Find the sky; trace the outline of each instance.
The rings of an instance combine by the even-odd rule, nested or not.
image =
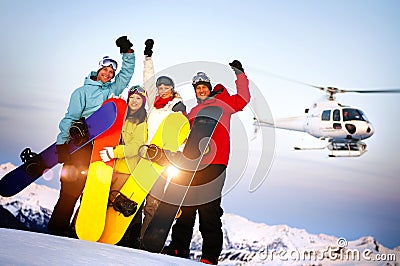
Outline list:
[[[377,89],[400,88],[400,34],[399,1],[356,0],[322,1],[305,1],[203,1],[188,4],[182,1],[120,1],[113,3],[106,1],[65,2],[43,1],[6,1],[2,3],[0,55],[3,61],[0,67],[1,88],[0,107],[0,163],[11,162],[18,166],[20,153],[27,145],[38,152],[54,142],[58,133],[58,124],[66,112],[71,93],[82,84],[89,72],[97,69],[98,62],[105,54],[122,61],[114,41],[120,36],[127,35],[137,53],[136,68],[131,84],[142,84],[142,77],[144,40],[152,37],[155,41],[153,58],[156,72],[199,61],[208,62],[208,66],[225,65],[235,59],[240,60],[252,84],[253,102],[264,102],[263,115],[276,118],[301,115],[315,100],[323,96],[322,92],[310,87],[280,79],[276,75],[318,86],[333,86],[344,89]],[[400,94],[380,94],[368,95],[347,93],[338,96],[338,101],[344,104],[359,107],[373,124],[376,133],[366,141],[368,151],[360,158],[328,158],[328,151],[294,151],[293,147],[308,136],[298,132],[262,130],[268,134],[252,136],[252,105],[232,120],[232,155],[224,190],[223,205],[225,211],[238,214],[256,222],[263,222],[271,225],[282,224],[304,229],[311,233],[324,233],[353,240],[366,235],[374,236],[379,242],[388,247],[400,246],[400,218],[399,143],[397,137],[400,127],[397,122]],[[38,183],[55,187],[60,186],[56,177],[49,181],[41,179]],[[193,96],[189,85],[177,89],[186,97]],[[260,155],[262,146],[267,158]]]

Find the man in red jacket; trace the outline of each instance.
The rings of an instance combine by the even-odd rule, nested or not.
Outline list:
[[[220,84],[216,85],[213,90],[209,77],[203,72],[199,72],[193,77],[192,84],[195,90],[198,103],[188,114],[188,118],[191,124],[199,111],[208,106],[217,106],[222,108],[223,112],[222,116],[216,127],[211,139],[208,152],[203,158],[199,168],[194,177],[189,191],[186,196],[184,206],[182,206],[182,214],[177,220],[172,229],[172,240],[169,246],[164,248],[163,253],[181,257],[189,257],[189,251],[197,210],[199,213],[199,228],[203,238],[202,255],[201,262],[211,264],[217,264],[222,249],[223,237],[221,217],[223,213],[221,206],[221,194],[225,179],[230,151],[230,122],[232,114],[242,110],[250,102],[249,82],[239,61],[234,60],[230,65],[235,72],[237,78],[236,82],[237,94],[233,95],[229,94],[224,86]]]

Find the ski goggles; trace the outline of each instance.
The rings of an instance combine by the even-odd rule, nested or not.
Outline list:
[[[118,65],[116,61],[112,59],[107,56],[105,56],[99,63],[99,68],[106,67],[107,67],[111,66],[115,72],[117,69],[117,67]]]
[[[174,88],[174,83],[171,78],[170,78],[166,76],[161,76],[157,79],[156,83],[156,87],[158,87],[162,84],[166,85],[167,86],[172,86],[170,87]]]
[[[194,85],[198,83],[199,82],[210,82],[210,80],[208,76],[203,72],[199,72],[193,77],[192,81],[192,85]]]
[[[137,93],[143,96],[146,96],[146,92],[144,88],[143,87],[139,85],[134,85],[136,86],[132,86],[129,91],[129,94],[132,94]]]

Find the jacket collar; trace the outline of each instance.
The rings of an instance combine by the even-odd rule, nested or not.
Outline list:
[[[220,99],[229,95],[225,87],[221,84],[217,84],[213,89],[210,94],[210,95],[207,99],[203,100],[201,100],[198,98],[197,97],[197,102],[200,104],[209,104],[213,103],[218,99]]]

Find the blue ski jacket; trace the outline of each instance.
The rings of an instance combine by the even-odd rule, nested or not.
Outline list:
[[[57,137],[56,144],[63,144],[69,141],[69,129],[74,120],[78,120],[83,117],[87,118],[93,113],[98,110],[104,101],[108,99],[112,93],[116,96],[120,95],[129,84],[134,72],[135,64],[135,54],[134,53],[124,53],[122,56],[122,65],[121,69],[112,82],[103,83],[99,81],[92,80],[92,76],[97,77],[97,72],[93,71],[85,78],[83,86],[78,88],[72,93],[67,112],[64,117],[60,122],[59,126],[60,132]]]

